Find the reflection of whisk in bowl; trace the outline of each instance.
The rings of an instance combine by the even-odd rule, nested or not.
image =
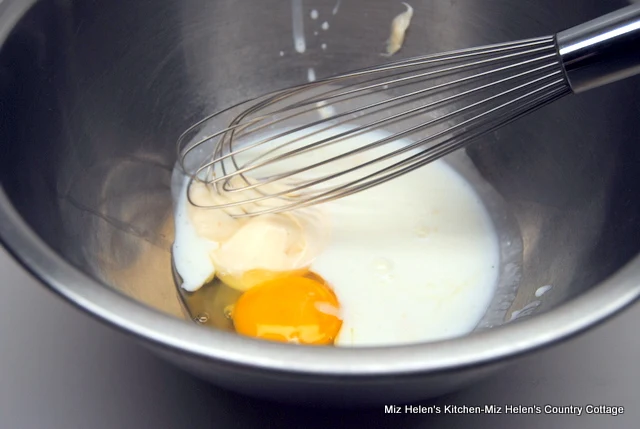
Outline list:
[[[419,57],[340,75],[267,95],[203,119],[184,133],[178,143],[181,163],[194,180],[208,183],[226,198],[209,206],[234,210],[233,217],[280,212],[334,200],[386,182],[457,150],[473,140],[568,94],[582,92],[635,74],[640,71],[640,6],[635,5],[552,36]],[[185,143],[204,127],[208,129],[213,122],[216,132],[193,143]],[[345,152],[340,142],[357,136],[362,144]],[[391,143],[400,139],[411,140],[401,149]],[[391,134],[381,139],[376,130],[384,130]],[[202,161],[203,146],[209,155]]]

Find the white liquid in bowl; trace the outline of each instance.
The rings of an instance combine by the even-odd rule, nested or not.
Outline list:
[[[490,218],[479,197],[465,179],[443,161],[437,161],[405,175],[365,191],[324,204],[323,210],[329,218],[331,227],[328,243],[311,264],[311,269],[328,281],[338,298],[343,325],[335,342],[336,346],[371,346],[406,344],[433,341],[460,336],[472,331],[486,312],[496,288],[500,259],[498,238]],[[190,228],[185,208],[185,190],[177,193],[175,260],[177,270],[181,277],[193,279],[195,272],[205,280],[209,260],[204,254],[188,256],[189,252],[202,252],[213,245],[193,235],[196,228]],[[344,141],[331,150],[345,151],[362,144],[357,137]],[[368,133],[367,139],[386,137],[385,132]],[[299,157],[301,165],[305,163],[304,157]],[[395,142],[396,148],[405,143]],[[215,284],[205,287],[221,287]]]

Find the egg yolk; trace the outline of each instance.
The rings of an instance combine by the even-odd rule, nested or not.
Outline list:
[[[268,281],[249,290],[242,295],[235,304],[232,315],[233,322],[237,333],[266,340],[304,344],[323,345],[332,344],[341,327],[342,322],[337,313],[339,305],[334,292],[321,281],[306,277],[290,277]]]

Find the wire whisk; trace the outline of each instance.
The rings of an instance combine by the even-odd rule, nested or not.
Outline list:
[[[178,139],[178,157],[181,166],[192,180],[208,184],[218,197],[208,208],[227,210],[233,217],[245,217],[268,213],[278,213],[332,201],[376,186],[421,167],[461,148],[472,141],[569,94],[580,92],[640,73],[640,6],[634,5],[556,35],[418,57],[355,71],[269,94],[206,117],[186,130]]]

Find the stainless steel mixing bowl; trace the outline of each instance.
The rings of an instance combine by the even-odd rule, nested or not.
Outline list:
[[[182,317],[170,270],[172,231],[169,180],[176,156],[174,144],[180,132],[203,114],[271,90],[304,82],[311,67],[319,77],[380,62],[391,20],[404,6],[387,0],[343,0],[335,14],[336,1],[304,0],[156,0],[152,1],[6,0],[0,2],[0,235],[9,250],[46,285],[92,315],[129,334],[185,369],[230,389],[264,397],[300,402],[351,405],[410,401],[454,390],[486,375],[522,355],[561,341],[602,321],[632,303],[640,293],[640,120],[640,79],[633,79],[560,101],[468,148],[467,155],[501,198],[523,241],[518,294],[493,304],[502,313],[501,319],[464,338],[416,346],[364,349],[314,348],[260,342],[200,327]],[[416,12],[401,57],[548,34],[627,5],[625,1],[611,1],[412,0]],[[301,3],[305,53],[294,50],[292,10]],[[536,290],[550,284],[552,290],[538,298]],[[310,10],[317,9],[320,18],[312,20]],[[527,316],[508,324],[515,314]]]

